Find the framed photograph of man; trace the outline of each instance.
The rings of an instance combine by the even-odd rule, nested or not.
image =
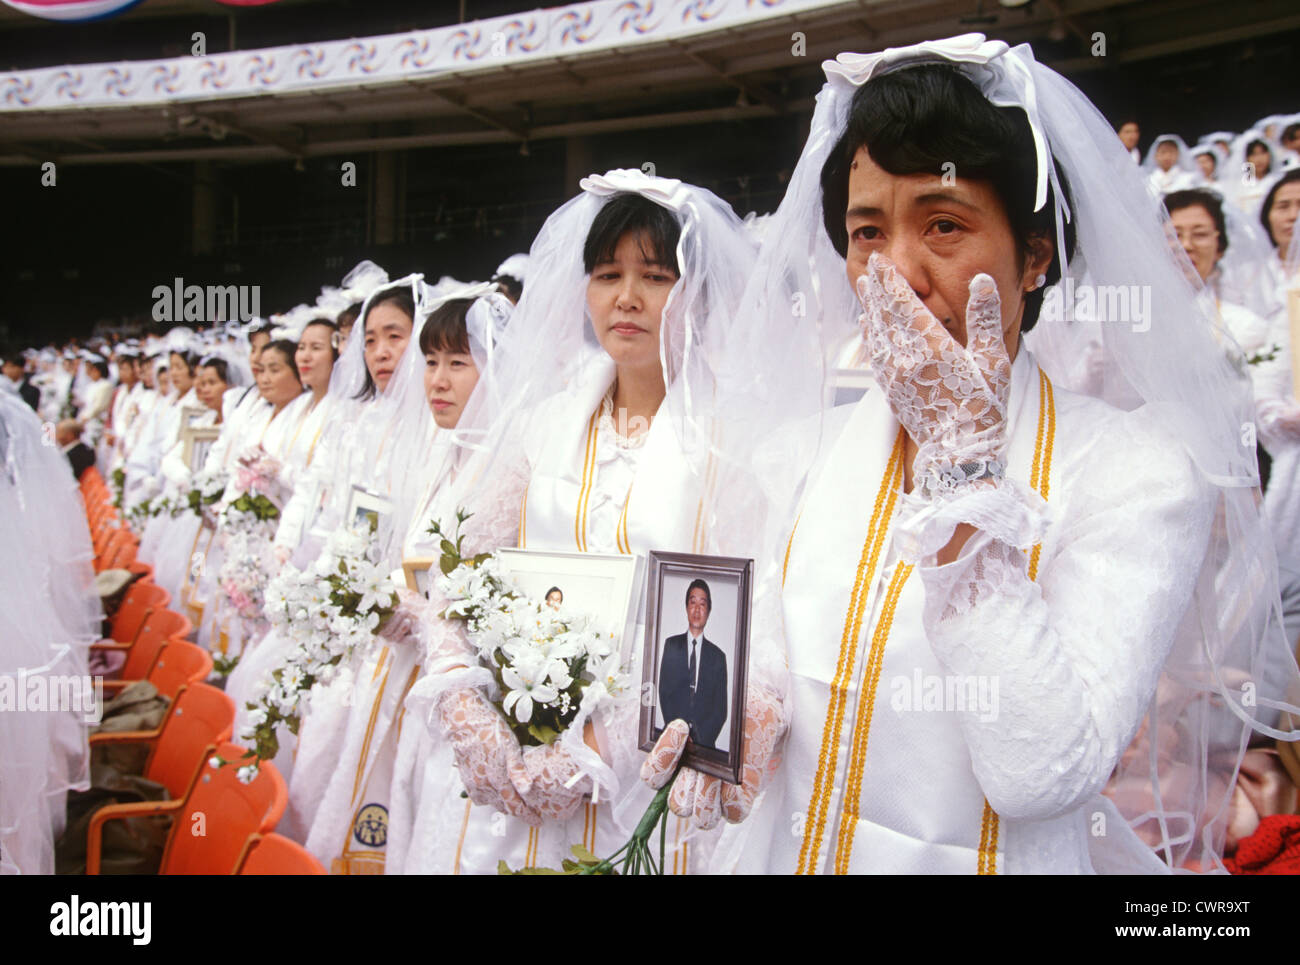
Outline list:
[[[392,501],[387,496],[371,491],[360,485],[352,485],[349,504],[345,520],[350,527],[363,529],[367,526],[373,526],[373,532],[383,534],[390,523],[394,509]]]
[[[644,573],[643,557],[616,554],[570,553],[505,548],[497,552],[498,558],[519,587],[531,598],[543,600],[552,606],[595,617],[599,626],[617,637],[624,660],[631,657],[640,600],[640,583]]]
[[[407,588],[428,599],[431,580],[431,571],[437,561],[432,557],[416,557],[414,558],[403,558],[402,565]]]
[[[202,470],[211,449],[220,434],[220,427],[215,426],[205,427],[198,427],[187,425],[181,431],[183,446],[182,457],[192,473],[196,473]]]
[[[732,783],[741,782],[753,560],[651,551],[649,555],[646,586],[646,630],[642,674],[642,702],[639,732],[641,750],[651,750],[669,722],[680,718],[690,724],[691,734],[682,759],[685,765]]]

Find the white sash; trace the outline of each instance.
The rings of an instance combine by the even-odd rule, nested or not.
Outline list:
[[[923,585],[892,549],[893,529],[902,483],[902,440],[899,426],[874,386],[856,406],[807,495],[786,555],[783,600],[795,718],[785,752],[785,807],[798,815],[793,834],[774,836],[769,868],[781,872],[911,871],[966,872],[997,869],[997,816],[986,809],[954,714],[899,713],[890,707],[890,681],[900,674],[942,675],[922,630]],[[1029,486],[1038,442],[1040,379],[1033,359],[1022,348],[1013,367],[1007,475]]]

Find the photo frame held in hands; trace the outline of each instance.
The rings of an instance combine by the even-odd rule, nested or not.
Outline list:
[[[434,557],[425,557],[403,558],[402,565],[407,588],[428,599],[431,582],[431,572],[437,561]]]
[[[220,434],[220,426],[199,427],[186,425],[181,431],[183,446],[182,458],[192,473],[197,473],[203,469],[209,452]]]
[[[346,525],[355,528],[373,527],[372,531],[382,535],[391,523],[394,507],[392,500],[388,497],[359,485],[353,485],[345,518]]]
[[[615,554],[574,553],[505,548],[497,551],[497,557],[506,571],[527,596],[595,617],[599,626],[614,634],[620,640],[620,652],[626,664],[635,645],[635,627],[645,563],[643,557]]]
[[[745,559],[652,551],[648,558],[646,586],[646,632],[643,658],[639,747],[650,751],[670,721],[682,718],[692,729],[682,760],[683,765],[734,784],[741,784],[753,571],[753,560]]]

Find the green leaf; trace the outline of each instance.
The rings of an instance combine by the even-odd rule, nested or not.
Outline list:
[[[444,575],[448,575],[455,570],[458,564],[455,559],[445,555],[440,559],[440,570]]]
[[[539,725],[534,723],[528,726],[528,733],[543,745],[549,745],[555,741],[559,736],[559,731],[545,725]]]

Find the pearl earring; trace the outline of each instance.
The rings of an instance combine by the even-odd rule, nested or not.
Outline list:
[[[1046,278],[1045,274],[1039,274],[1035,280],[1035,289],[1044,287],[1046,282]]]

